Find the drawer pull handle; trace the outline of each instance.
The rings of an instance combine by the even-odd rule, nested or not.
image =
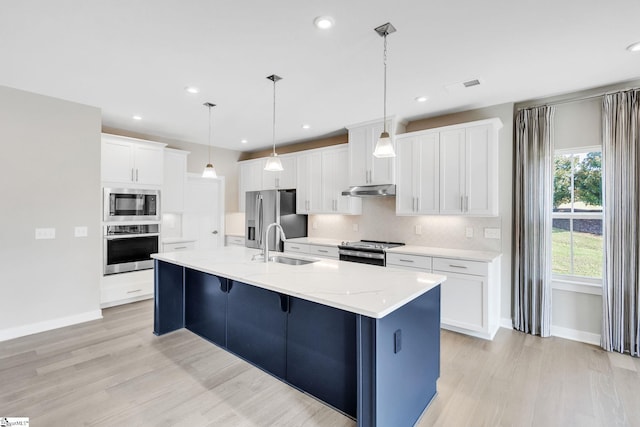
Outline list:
[[[137,289],[135,290],[127,291],[127,294],[136,293],[136,292],[140,292],[143,290],[141,289]]]
[[[468,268],[467,266],[459,265],[457,265],[449,264],[449,267],[456,268],[464,268],[464,269]]]
[[[300,248],[301,247],[294,246],[290,246],[291,249],[295,249],[299,250]]]
[[[173,249],[178,250],[183,249],[187,249],[187,246],[178,246],[180,247],[176,247]]]
[[[413,263],[414,261],[415,260],[403,259],[399,259],[399,261],[404,262]]]
[[[324,253],[328,253],[328,251],[326,250],[318,249],[318,252]]]

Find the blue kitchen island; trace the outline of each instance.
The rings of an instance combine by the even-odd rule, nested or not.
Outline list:
[[[435,396],[440,363],[440,284],[445,280],[444,276],[324,259],[303,266],[251,260],[258,250],[238,247],[227,247],[212,251],[195,251],[155,254],[155,303],[154,334],[160,335],[184,328],[246,360],[276,377],[356,419],[359,426],[412,426]]]

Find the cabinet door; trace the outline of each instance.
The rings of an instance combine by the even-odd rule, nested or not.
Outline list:
[[[164,153],[163,148],[139,145],[134,145],[135,173],[135,181],[137,184],[154,185],[162,185],[163,181],[163,163]]]
[[[440,179],[440,214],[459,214],[463,212],[464,202],[465,166],[465,131],[462,129],[443,132],[440,133],[440,169],[439,173]]]
[[[279,172],[265,171],[263,168],[262,185],[263,189],[296,189],[296,156],[279,156],[284,170]]]
[[[190,269],[185,269],[185,327],[200,336],[223,347],[226,347],[226,327],[227,279]]]
[[[163,189],[161,197],[162,213],[170,212],[181,213],[184,209],[184,197],[187,163],[187,152],[170,151],[166,150],[164,156],[164,172]]]
[[[238,201],[239,211],[245,212],[246,194],[247,191],[257,191],[262,190],[262,183],[264,163],[262,160],[241,161],[239,169],[240,174],[238,182],[239,182]]]
[[[398,138],[396,142],[397,166],[396,182],[397,186],[396,191],[396,213],[399,215],[416,215],[416,195],[418,192],[414,186],[416,183],[414,179],[414,147],[417,137],[406,137],[404,138]]]
[[[227,295],[227,348],[241,357],[277,376],[284,380],[286,371],[286,334],[288,303],[288,297],[275,292],[259,288],[239,282],[232,281]]]
[[[422,215],[439,213],[440,207],[439,164],[440,164],[439,153],[439,133],[421,135],[414,143],[413,158],[413,177],[416,201],[416,211]]]
[[[369,165],[370,159],[367,158],[371,155],[370,144],[370,136],[371,132],[365,127],[350,129],[348,134],[349,144],[349,186],[355,186],[368,185],[369,177]]]
[[[475,331],[484,331],[487,325],[485,320],[487,304],[486,306],[487,276],[476,276],[452,273],[450,272],[439,272],[434,269],[434,274],[446,274],[447,280],[442,284],[441,305],[441,315],[442,323],[445,324]]]
[[[287,334],[287,350],[286,354],[287,376],[286,380],[293,385],[352,416],[356,416],[357,377],[356,354],[356,315],[352,313],[296,298],[290,296],[290,309]]]
[[[114,141],[102,141],[101,150],[101,174],[103,182],[133,183],[135,178],[133,150],[131,143]]]
[[[347,147],[328,149],[322,152],[322,208],[325,213],[348,214],[361,214],[361,199],[352,197],[342,196],[341,192],[348,188],[349,184],[348,177],[349,153]]]
[[[497,215],[498,209],[497,204],[497,152],[496,145],[493,140],[493,128],[490,124],[468,128],[466,132],[466,186],[465,213],[479,215]]]
[[[322,152],[314,152],[306,154],[297,157],[297,180],[296,209],[297,213],[301,214],[318,213],[322,212]]]

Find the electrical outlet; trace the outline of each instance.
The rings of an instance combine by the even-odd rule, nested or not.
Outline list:
[[[88,227],[84,226],[76,226],[74,229],[74,236],[77,237],[87,237],[88,235]]]
[[[312,224],[312,229],[316,230],[317,228],[318,230],[318,226],[317,221],[313,221]]]
[[[500,229],[498,228],[485,228],[484,231],[484,237],[488,239],[500,239]]]
[[[359,230],[358,224],[356,223],[354,223],[353,226],[353,231],[356,232]]]
[[[472,238],[474,235],[474,231],[473,227],[466,227],[465,237],[466,236],[468,238]]]
[[[420,235],[422,234],[421,225],[415,225],[415,233],[416,235]]]
[[[55,239],[55,228],[36,228],[35,231],[35,238],[36,240],[45,239]]]

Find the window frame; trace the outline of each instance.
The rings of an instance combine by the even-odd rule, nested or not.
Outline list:
[[[551,277],[554,284],[553,289],[580,291],[578,292],[598,294],[602,293],[593,289],[597,287],[601,290],[603,282],[603,274],[599,277],[580,276],[571,274],[561,274],[553,272],[553,263],[551,263]],[[554,212],[552,207],[551,215],[551,219],[590,219],[597,219],[601,220],[604,227],[604,206],[602,212],[598,213],[570,212]],[[600,152],[602,157],[602,145],[585,146],[556,149],[553,154],[554,164],[556,156],[563,155],[570,155],[574,156],[578,153]],[[572,171],[572,180],[571,184],[572,190],[572,207],[574,202],[574,177]],[[551,183],[552,191],[552,195],[555,190],[553,179]],[[604,241],[603,244],[603,269],[602,273],[604,273]],[[571,259],[571,268],[573,271],[573,253]],[[571,222],[571,232],[573,235],[573,222]],[[555,179],[555,165],[553,176]],[[573,249],[573,240],[571,244]]]

